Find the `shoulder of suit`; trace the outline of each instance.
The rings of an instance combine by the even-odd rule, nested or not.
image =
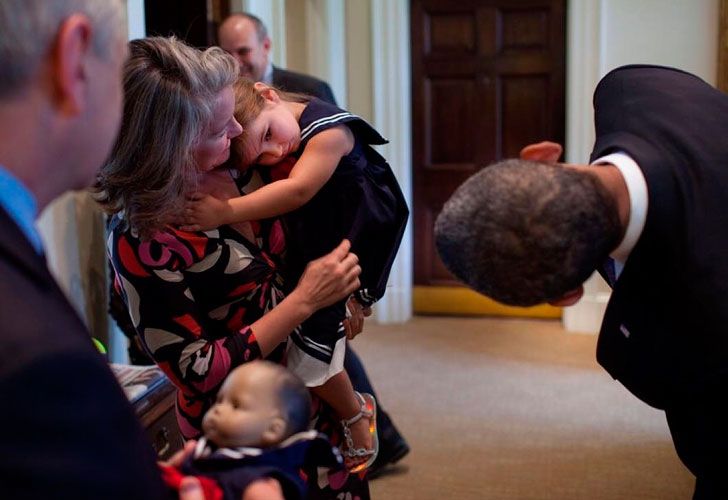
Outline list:
[[[658,65],[638,64],[631,64],[615,68],[608,72],[600,81],[598,87],[615,79],[635,78],[641,78],[646,77],[653,78],[661,75],[668,76],[668,75],[693,78],[697,80],[702,81],[700,77],[678,68]]]
[[[325,81],[310,75],[280,68],[274,66],[274,80],[278,78],[283,79],[290,79],[317,85],[328,85]]]

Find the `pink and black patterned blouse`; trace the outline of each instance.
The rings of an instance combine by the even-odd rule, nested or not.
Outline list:
[[[111,220],[107,249],[114,269],[118,287],[125,299],[133,323],[145,348],[178,389],[177,412],[180,429],[185,437],[192,438],[200,434],[202,416],[214,400],[217,390],[228,373],[239,364],[262,357],[255,335],[249,326],[283,299],[283,284],[278,264],[285,245],[280,223],[276,220],[253,224],[256,239],[253,243],[227,225],[208,232],[185,232],[169,227],[157,233],[149,240],[141,240],[132,228],[125,227],[122,214],[117,214]],[[281,360],[284,348],[283,343],[267,358],[277,362]]]

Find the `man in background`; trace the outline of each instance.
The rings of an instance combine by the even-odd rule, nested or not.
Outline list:
[[[273,85],[287,91],[308,94],[333,104],[336,102],[330,87],[326,82],[311,76],[282,69],[273,65],[270,60],[270,51],[272,43],[264,23],[257,17],[248,13],[237,13],[231,15],[222,22],[218,30],[218,40],[220,47],[235,57],[239,64],[241,76]],[[405,456],[411,449],[392,422],[389,416],[379,402],[377,416],[377,422],[380,445],[378,457],[369,469],[369,478],[377,478],[389,464],[394,464]],[[360,359],[352,349],[347,345],[344,367],[348,374],[356,391],[371,393],[378,399]]]
[[[311,76],[279,68],[273,65],[270,60],[270,52],[272,41],[268,35],[266,26],[258,17],[247,13],[237,13],[231,15],[222,22],[218,30],[218,42],[220,47],[235,57],[240,67],[240,75],[256,81],[261,81],[287,91],[309,94],[332,104],[336,104],[331,88],[326,82]]]

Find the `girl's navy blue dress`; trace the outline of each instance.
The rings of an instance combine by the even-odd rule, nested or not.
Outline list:
[[[309,141],[317,134],[333,127],[342,125],[349,126],[356,141],[350,153],[342,158],[331,178],[308,203],[283,217],[286,230],[288,247],[286,261],[290,276],[289,283],[295,284],[308,262],[328,253],[345,238],[351,240],[353,252],[358,255],[362,271],[361,288],[354,296],[365,306],[371,305],[383,296],[390,271],[404,232],[409,212],[398,182],[385,159],[370,146],[388,143],[379,133],[361,118],[326,102],[313,98],[305,108],[299,120],[301,131],[301,144],[294,156],[300,157]],[[317,312],[292,335],[289,349],[288,366],[310,386],[317,386],[342,369],[345,339],[342,323],[346,313],[345,301]]]

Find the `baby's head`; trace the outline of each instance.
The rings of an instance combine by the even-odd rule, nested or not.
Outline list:
[[[264,361],[252,361],[236,368],[228,376],[219,390],[216,402],[205,415],[203,421],[203,431],[208,440],[220,447],[268,447],[279,443],[293,434],[304,431],[308,428],[311,403],[309,392],[303,383],[290,372],[280,365]]]
[[[232,165],[237,168],[247,167],[258,162],[258,155],[262,138],[267,132],[271,133],[272,141],[285,144],[295,148],[300,140],[300,129],[295,119],[284,114],[276,113],[262,117],[264,111],[270,111],[283,102],[307,103],[310,98],[302,94],[286,92],[261,82],[254,82],[245,78],[239,78],[234,85],[235,101],[234,117],[243,128],[243,133],[231,140],[231,157]],[[262,162],[269,166],[278,162]],[[266,123],[261,124],[259,119],[265,119]]]

